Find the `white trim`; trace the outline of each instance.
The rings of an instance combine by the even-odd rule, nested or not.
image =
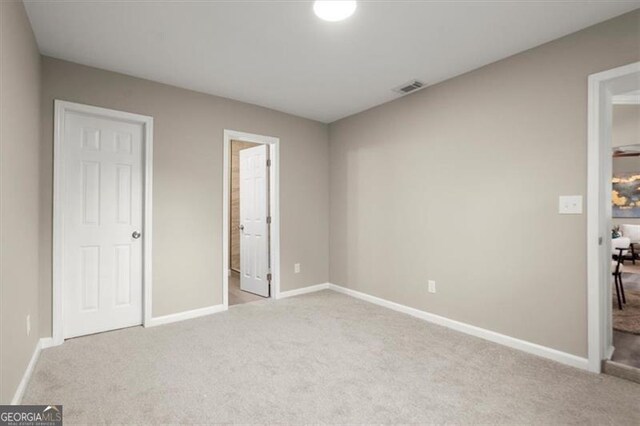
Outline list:
[[[280,292],[279,299],[282,299],[291,297],[310,293],[325,290],[330,289],[330,283],[322,283],[324,284],[319,284],[301,288],[282,292]]]
[[[610,262],[610,216],[611,194],[610,190],[611,164],[611,122],[612,96],[638,89],[638,79],[637,75],[640,71],[640,61],[624,66],[590,75],[588,79],[588,138],[587,215],[587,282],[588,334],[588,359],[590,371],[599,373],[604,359],[611,343]]]
[[[613,97],[613,104],[616,105],[639,105],[640,103],[640,94],[634,94],[630,95],[617,95]]]
[[[151,318],[149,322],[144,327],[151,327],[187,320],[226,311],[228,308],[221,304],[207,307],[195,309],[187,311]]]
[[[32,374],[40,354],[41,350],[41,343],[39,339],[36,343],[32,356],[25,370],[22,378],[16,390],[13,398],[10,405],[18,405],[21,403],[23,396]]]
[[[153,117],[146,117],[144,124],[145,129],[144,188],[143,249],[143,326],[146,326],[151,320],[152,316],[153,264],[152,252],[153,244],[153,166]]]
[[[585,358],[512,337],[492,331],[457,321],[424,311],[413,308],[354,290],[333,284],[328,284],[330,289],[380,306],[410,315],[423,320],[496,343],[571,366],[582,369],[588,369],[588,360]]]
[[[40,339],[41,349],[45,349],[51,347],[56,346],[56,345],[52,337],[46,337]]]
[[[52,338],[48,337],[49,338],[42,338],[37,341],[31,358],[23,374],[23,376],[17,388],[11,401],[11,405],[17,405],[21,404],[27,386],[30,380],[42,350],[49,347],[54,346]]]
[[[151,320],[152,310],[152,219],[153,141],[153,117],[59,100],[55,100],[54,113],[54,167],[53,190],[53,263],[52,318],[53,344],[58,345],[64,342],[63,331],[63,257],[62,252],[64,245],[64,205],[61,201],[64,197],[64,162],[62,146],[63,140],[65,116],[67,112],[73,112],[129,121],[142,124],[145,132],[144,149],[144,182],[143,186],[144,196],[143,237],[143,326]]]
[[[222,295],[223,305],[228,309],[229,257],[229,227],[230,219],[229,215],[230,203],[230,154],[231,140],[238,140],[268,145],[271,163],[270,172],[270,211],[271,217],[270,240],[270,247],[272,282],[271,297],[278,300],[281,296],[280,289],[280,218],[279,195],[279,138],[248,133],[225,129],[223,133],[223,192],[222,251],[223,255],[222,264]]]
[[[615,348],[612,344],[607,351],[605,356],[605,360],[611,360],[615,351]]]
[[[600,168],[599,123],[597,119],[600,109],[594,109],[596,104],[599,104],[599,82],[589,76],[588,103],[588,153],[587,200],[587,277],[588,331],[588,354],[590,370],[600,373],[599,366],[595,364],[594,359],[600,358],[600,344],[602,331],[599,329],[601,320],[600,305],[600,291],[599,287],[600,279],[600,247],[599,243],[600,233],[600,214],[599,210],[600,196]]]
[[[329,283],[325,283],[279,293],[281,299],[311,293],[328,289],[421,319],[425,321],[450,328],[454,330],[535,355],[581,369],[589,370],[589,363],[587,359],[540,345],[481,328],[433,314],[337,285]],[[226,311],[228,307],[221,304],[153,318],[144,325],[147,327],[152,327],[201,317]],[[55,345],[53,338],[41,338],[37,343],[30,361],[12,400],[11,404],[15,405],[20,403],[39,357],[41,350]]]

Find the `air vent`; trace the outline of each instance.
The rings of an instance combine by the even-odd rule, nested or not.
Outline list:
[[[393,89],[393,91],[394,91],[401,94],[406,94],[415,91],[424,87],[424,83],[421,82],[417,80],[413,80],[411,81],[406,83]]]

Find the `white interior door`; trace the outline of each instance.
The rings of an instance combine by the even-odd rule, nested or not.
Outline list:
[[[240,162],[240,227],[241,231],[240,248],[241,289],[253,293],[269,298],[270,284],[268,279],[269,267],[269,226],[267,219],[269,212],[269,176],[267,163],[268,157],[268,145],[261,145],[253,148],[244,149],[239,152]]]
[[[63,336],[66,338],[142,324],[142,257],[143,177],[142,173],[143,125],[110,118],[68,112],[65,117],[62,147],[64,159],[63,233],[62,277],[63,287]]]

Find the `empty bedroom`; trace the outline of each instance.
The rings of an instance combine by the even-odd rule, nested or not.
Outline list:
[[[0,424],[481,424],[640,424],[640,1],[275,1],[1,0],[0,5]]]

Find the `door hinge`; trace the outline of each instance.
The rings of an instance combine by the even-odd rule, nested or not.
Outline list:
[[[271,216],[268,216],[266,220],[267,222],[267,224],[271,224]]]
[[[267,275],[267,280],[270,281],[272,280],[272,275],[273,274],[269,273]]]
[[[269,167],[271,166],[271,160],[269,159],[268,158],[266,163],[268,168]]]

